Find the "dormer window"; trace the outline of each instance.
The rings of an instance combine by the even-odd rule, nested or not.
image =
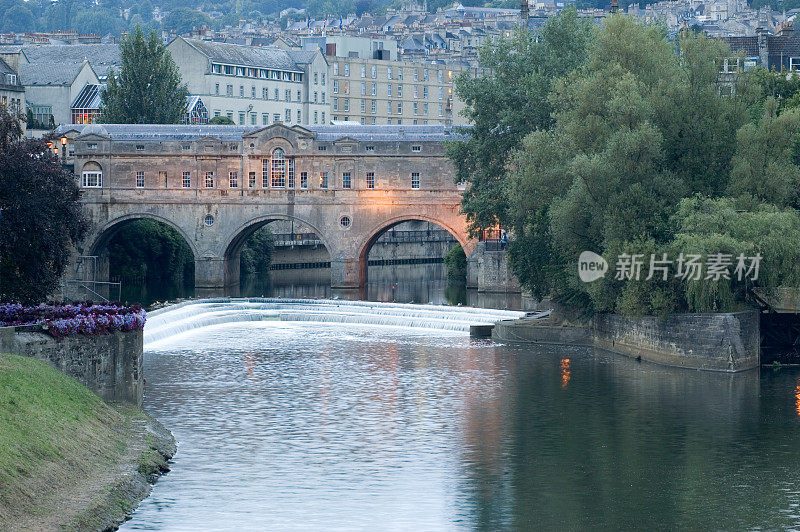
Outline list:
[[[7,84],[12,85],[16,85],[17,83],[17,77],[15,74],[7,73],[6,76],[6,80]]]
[[[145,148],[144,145],[136,145],[136,151],[144,151]]]
[[[375,146],[373,145],[368,145],[364,147],[367,152],[374,152],[375,150]]]
[[[411,148],[412,152],[421,152],[421,146],[419,145],[413,145]]]
[[[87,143],[87,145],[86,146],[88,150],[97,150],[98,146],[98,144],[96,143]]]
[[[327,146],[321,145],[319,146],[318,147],[318,151],[325,151],[327,150]]]

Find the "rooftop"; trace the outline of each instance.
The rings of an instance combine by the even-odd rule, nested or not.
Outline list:
[[[194,39],[184,39],[186,43],[214,62],[231,65],[250,67],[256,67],[296,72],[302,72],[290,54],[285,50],[271,46],[262,46],[256,47],[206,41]]]
[[[243,136],[272,126],[254,128],[250,126],[200,125],[94,124],[90,126],[72,125],[61,125],[55,131],[56,136],[72,131],[109,135],[113,140],[156,140],[160,141],[177,140],[185,140],[189,141],[209,137],[227,141],[241,141]],[[318,141],[333,141],[349,138],[359,141],[424,141],[439,142],[458,139],[462,136],[452,126],[432,125],[317,125],[315,126],[285,126],[290,128],[297,127],[314,132]]]

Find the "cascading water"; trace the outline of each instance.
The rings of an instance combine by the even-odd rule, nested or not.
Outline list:
[[[409,327],[468,332],[473,325],[489,325],[505,319],[515,319],[525,316],[524,312],[478,308],[336,300],[251,298],[247,299],[209,299],[185,302],[154,311],[149,313],[144,332],[144,344],[151,344],[194,329],[223,323],[272,320],[279,321],[303,321]]]

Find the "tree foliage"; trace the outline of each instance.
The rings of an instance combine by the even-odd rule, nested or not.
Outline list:
[[[587,60],[551,81],[546,93],[548,115],[500,160],[475,158],[482,140],[488,138],[476,124],[476,138],[452,149],[458,170],[468,177],[473,188],[463,203],[472,223],[487,211],[514,229],[509,254],[511,265],[522,284],[538,297],[546,296],[591,311],[615,311],[630,315],[661,314],[678,311],[718,311],[736,308],[745,302],[748,286],[728,280],[693,283],[671,276],[647,280],[647,262],[640,280],[615,280],[614,269],[620,253],[676,258],[680,253],[760,253],[774,262],[756,284],[763,287],[794,281],[800,269],[800,240],[795,239],[800,168],[797,164],[800,115],[788,105],[780,106],[772,97],[775,92],[790,94],[792,88],[765,72],[746,75],[735,97],[721,96],[716,84],[721,60],[729,54],[723,43],[688,30],[671,40],[662,27],[619,15],[609,17],[587,45]],[[577,258],[586,249],[604,255],[612,272],[592,283],[582,283],[577,274]],[[488,78],[483,93],[495,95],[513,94],[512,81],[496,76]],[[771,237],[776,234],[792,235],[789,240]],[[501,109],[493,110],[503,121]]]
[[[267,273],[271,262],[271,258],[274,245],[274,236],[268,227],[264,226],[255,231],[252,236],[247,239],[242,248],[240,256],[240,272],[242,275],[262,273]]]
[[[59,281],[67,266],[71,250],[80,241],[88,227],[86,218],[79,201],[79,190],[72,174],[64,170],[58,160],[48,149],[43,139],[24,139],[18,119],[9,115],[5,108],[0,108],[0,238],[0,299],[32,304],[44,301],[56,290]]]
[[[167,124],[180,122],[185,111],[188,92],[186,86],[181,84],[180,74],[170,54],[154,31],[146,38],[141,28],[137,27],[134,32],[121,42],[121,55],[122,67],[118,75],[113,71],[109,72],[106,90],[102,94],[103,107],[101,121],[107,123],[136,123]]]
[[[516,32],[509,38],[500,40],[493,45],[487,42],[480,51],[480,62],[485,74],[475,78],[465,74],[456,80],[456,93],[466,105],[465,115],[473,126],[466,141],[449,145],[448,154],[455,164],[457,181],[470,183],[461,205],[472,231],[493,227],[507,220],[507,201],[503,192],[505,175],[503,171],[509,152],[518,146],[525,135],[533,131],[549,129],[553,124],[551,103],[548,98],[552,81],[572,70],[582,62],[585,56],[585,50],[593,31],[590,23],[578,18],[575,9],[564,9],[560,15],[549,19],[538,36],[524,30]]]
[[[121,228],[110,240],[107,247],[110,259],[109,270],[112,278],[120,279],[124,282],[171,283],[194,280],[194,257],[190,248],[181,235],[174,229],[163,223],[152,220],[143,219],[133,221]]]

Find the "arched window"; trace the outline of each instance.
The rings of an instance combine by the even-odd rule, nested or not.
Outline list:
[[[93,162],[89,162],[84,165],[82,173],[82,187],[87,188],[102,188],[102,170],[99,164]]]
[[[271,187],[276,188],[286,188],[287,167],[287,163],[284,151],[277,147],[272,153],[271,161]]]

